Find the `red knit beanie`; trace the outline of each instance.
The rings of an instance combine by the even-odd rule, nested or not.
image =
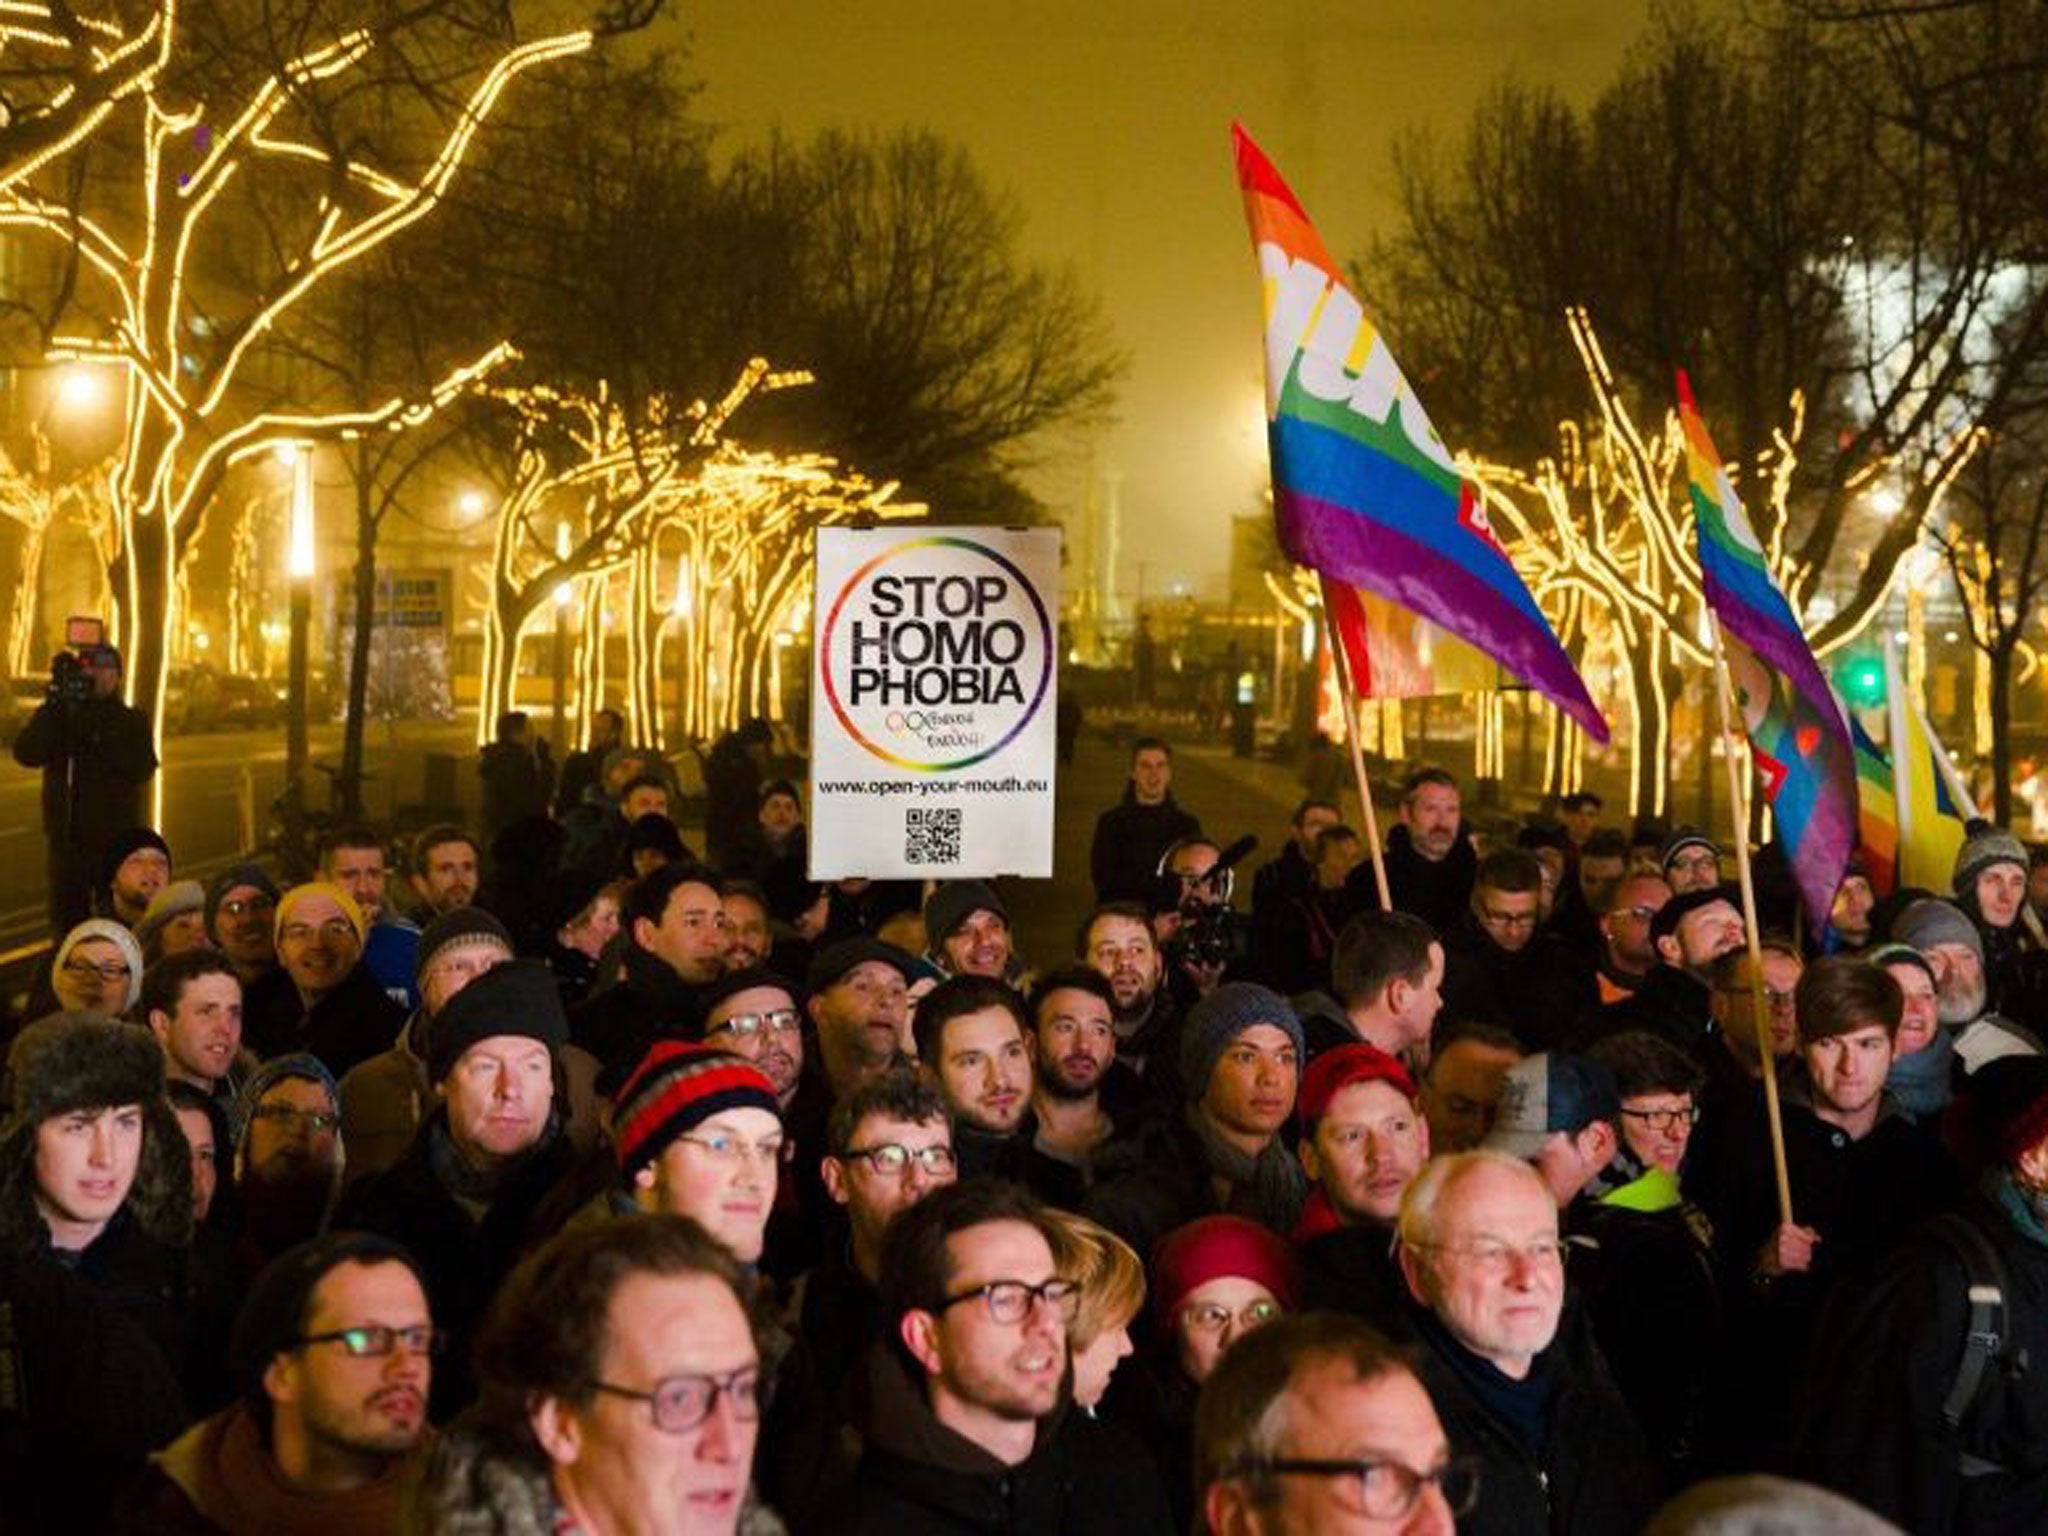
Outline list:
[[[767,1076],[741,1056],[698,1044],[663,1039],[654,1043],[614,1099],[613,1138],[615,1153],[624,1177],[629,1183],[640,1169],[653,1164],[675,1139],[725,1109],[760,1108],[780,1118],[781,1110],[774,1086]]]
[[[1296,1305],[1296,1260],[1292,1249],[1283,1239],[1253,1221],[1230,1215],[1212,1215],[1187,1224],[1164,1236],[1154,1247],[1150,1264],[1152,1294],[1162,1330],[1166,1329],[1189,1293],[1211,1280],[1228,1277],[1249,1279],[1262,1285],[1288,1310]]]
[[[1297,1106],[1305,1129],[1311,1129],[1326,1113],[1337,1092],[1356,1083],[1378,1081],[1387,1083],[1412,1102],[1416,1097],[1416,1089],[1406,1069],[1397,1058],[1366,1042],[1338,1046],[1319,1055],[1310,1063],[1302,1080]]]

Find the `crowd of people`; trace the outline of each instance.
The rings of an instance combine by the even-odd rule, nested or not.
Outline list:
[[[1021,954],[1007,897],[984,882],[808,881],[800,789],[771,774],[764,727],[718,743],[700,856],[685,839],[667,766],[601,714],[590,746],[538,774],[524,721],[508,717],[484,763],[492,832],[433,826],[396,849],[369,827],[334,831],[311,879],[284,885],[254,862],[194,882],[150,827],[108,828],[90,859],[92,914],[59,931],[7,1049],[0,1137],[0,1530],[165,1532],[1250,1532],[2033,1531],[2047,1528],[2048,1319],[2048,860],[1989,824],[1972,828],[1948,894],[1873,891],[1853,867],[1824,926],[1804,922],[1770,848],[1758,851],[1756,946],[1716,838],[1692,828],[1613,827],[1584,793],[1525,823],[1477,822],[1451,774],[1423,767],[1406,780],[1383,853],[1388,909],[1364,840],[1335,803],[1307,800],[1237,900],[1244,845],[1216,841],[1174,796],[1171,747],[1141,739],[1093,842],[1091,904],[1066,953]]]

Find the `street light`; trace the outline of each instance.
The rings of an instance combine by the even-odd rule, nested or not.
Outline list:
[[[313,451],[310,443],[290,444],[291,489],[287,547],[289,594],[288,704],[285,821],[291,855],[296,858],[302,849],[305,822],[308,743],[308,646],[311,588],[315,565]]]

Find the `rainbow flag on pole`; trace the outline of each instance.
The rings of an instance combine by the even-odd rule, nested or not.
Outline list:
[[[1498,685],[1498,667],[1491,658],[1416,614],[1370,592],[1325,578],[1321,583],[1323,603],[1332,633],[1344,648],[1354,690],[1360,699],[1401,699],[1494,690]]]
[[[1289,557],[1325,576],[1409,610],[1476,648],[1543,693],[1601,743],[1610,733],[1581,679],[1488,525],[1474,487],[1464,480],[1407,382],[1283,179],[1239,125],[1233,125],[1237,171],[1263,283],[1269,444],[1278,537]]]
[[[1856,757],[1844,716],[1785,597],[1770,574],[1763,550],[1707,433],[1683,370],[1677,384],[1705,598],[1720,623],[1724,649],[1756,767],[1795,878],[1816,932],[1824,927],[1859,833]]]

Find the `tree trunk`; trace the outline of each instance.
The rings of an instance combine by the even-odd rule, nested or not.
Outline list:
[[[368,444],[362,439],[355,444],[356,554],[354,573],[355,618],[350,647],[347,704],[344,722],[341,769],[336,785],[345,818],[354,822],[363,816],[362,786],[368,675],[374,631],[376,588],[376,547],[380,521],[376,516]]]
[[[162,512],[149,507],[131,518],[125,543],[126,599],[119,604],[121,621],[120,643],[124,653],[129,701],[150,720],[153,740],[161,747],[167,691],[170,631],[174,616],[169,542]]]
[[[1989,666],[1991,675],[1990,705],[1992,732],[1992,817],[2000,828],[2008,826],[2012,815],[2011,758],[2011,677],[2013,657],[2018,635],[2016,631],[1989,652],[1979,654]]]

